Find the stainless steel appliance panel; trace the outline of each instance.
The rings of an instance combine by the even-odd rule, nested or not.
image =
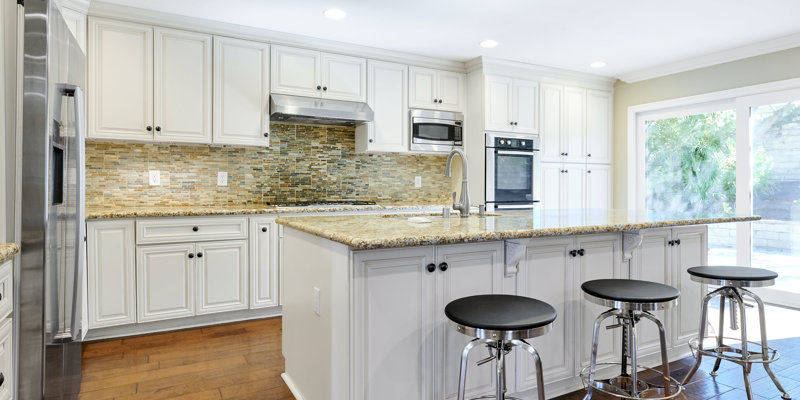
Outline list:
[[[451,112],[428,110],[413,109],[409,111],[410,121],[410,149],[415,151],[438,152],[448,153],[454,148],[462,145],[463,141],[463,114],[455,112]]]
[[[538,161],[539,141],[538,137],[534,136],[514,134],[501,134],[487,133],[486,137],[485,180],[487,209],[491,210],[503,208],[532,208],[538,203],[537,192],[538,173],[539,169]]]

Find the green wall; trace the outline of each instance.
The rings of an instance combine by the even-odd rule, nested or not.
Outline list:
[[[615,84],[614,107],[614,207],[623,209],[627,207],[627,127],[628,107],[636,105],[714,92],[787,79],[800,78],[800,47],[735,61],[652,79],[631,83],[626,83],[618,80]]]

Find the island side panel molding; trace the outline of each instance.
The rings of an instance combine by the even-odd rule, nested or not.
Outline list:
[[[283,248],[284,266],[283,322],[282,348],[285,359],[285,374],[292,383],[294,396],[299,399],[317,399],[350,400],[350,372],[349,357],[350,353],[349,296],[349,247],[292,229],[288,228],[284,230]],[[314,288],[319,288],[319,316],[315,312],[315,297]]]

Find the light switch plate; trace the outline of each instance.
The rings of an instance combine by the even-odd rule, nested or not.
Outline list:
[[[160,181],[160,171],[158,170],[150,170],[149,173],[149,184],[152,186],[158,186],[161,184]]]
[[[227,186],[228,178],[227,172],[223,171],[219,171],[218,174],[217,185],[220,186]]]
[[[314,292],[314,313],[318,316],[320,316],[320,289],[316,287],[313,288]]]
[[[414,179],[415,187],[416,188],[421,188],[422,186],[422,181],[421,176],[415,176],[415,181]]]

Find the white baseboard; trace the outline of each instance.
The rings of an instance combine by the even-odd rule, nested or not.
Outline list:
[[[299,390],[286,372],[285,372],[281,374],[281,377],[285,383],[296,400],[304,400],[304,397],[300,394]]]

